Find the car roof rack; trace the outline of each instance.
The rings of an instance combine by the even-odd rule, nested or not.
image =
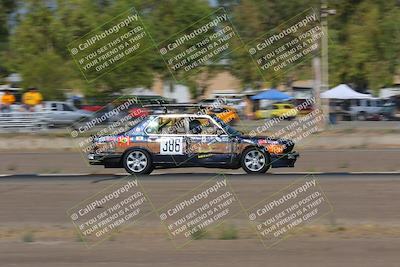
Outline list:
[[[199,110],[202,109],[204,109],[208,107],[213,107],[216,105],[210,104],[163,104],[159,103],[161,104],[153,104],[143,105],[144,108],[152,108],[156,109],[158,108],[163,110],[166,115],[169,112],[167,111],[172,111],[172,109],[176,110],[183,109],[195,108]]]

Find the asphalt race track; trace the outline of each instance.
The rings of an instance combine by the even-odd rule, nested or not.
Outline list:
[[[239,236],[234,240],[221,240],[217,238],[194,240],[185,248],[177,251],[167,236],[156,215],[149,215],[140,223],[122,230],[112,238],[90,249],[86,248],[84,243],[77,240],[75,230],[65,212],[81,201],[113,184],[123,182],[124,176],[103,175],[79,176],[35,176],[25,175],[0,177],[0,261],[2,266],[74,266],[205,266],[202,262],[206,256],[210,266],[226,265],[235,266],[398,266],[399,259],[398,250],[400,246],[400,215],[399,211],[400,197],[400,174],[324,174],[314,173],[315,177],[332,205],[334,211],[319,221],[306,226],[302,232],[286,239],[270,249],[266,249],[257,238],[246,230],[245,218],[237,221]],[[274,194],[297,179],[304,177],[307,173],[289,174],[272,174],[252,176],[243,174],[232,175],[227,172],[225,176],[245,208],[253,205],[263,199]],[[165,170],[165,174],[137,178],[146,191],[154,206],[158,207],[186,193],[205,181],[214,177],[215,173],[192,174],[188,173],[170,174]],[[33,242],[27,241],[26,233],[31,233]]]

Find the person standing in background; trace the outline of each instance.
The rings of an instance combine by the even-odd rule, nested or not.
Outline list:
[[[15,103],[15,97],[11,92],[10,90],[6,90],[4,93],[4,94],[1,99],[1,111],[4,112],[10,112],[11,110],[11,105]]]
[[[26,110],[29,111],[35,111],[35,107],[40,104],[41,104],[43,100],[43,96],[42,95],[37,89],[38,88],[31,87],[30,89],[29,87],[27,92],[23,94],[22,99],[22,101]]]

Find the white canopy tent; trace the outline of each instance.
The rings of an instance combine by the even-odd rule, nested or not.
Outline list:
[[[372,95],[359,93],[350,88],[347,84],[341,84],[325,92],[321,93],[321,98],[336,99],[372,99]]]

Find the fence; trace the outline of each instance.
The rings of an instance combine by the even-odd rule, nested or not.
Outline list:
[[[44,130],[48,128],[48,121],[46,118],[46,112],[5,112],[0,114],[0,132],[24,132],[37,131]]]

